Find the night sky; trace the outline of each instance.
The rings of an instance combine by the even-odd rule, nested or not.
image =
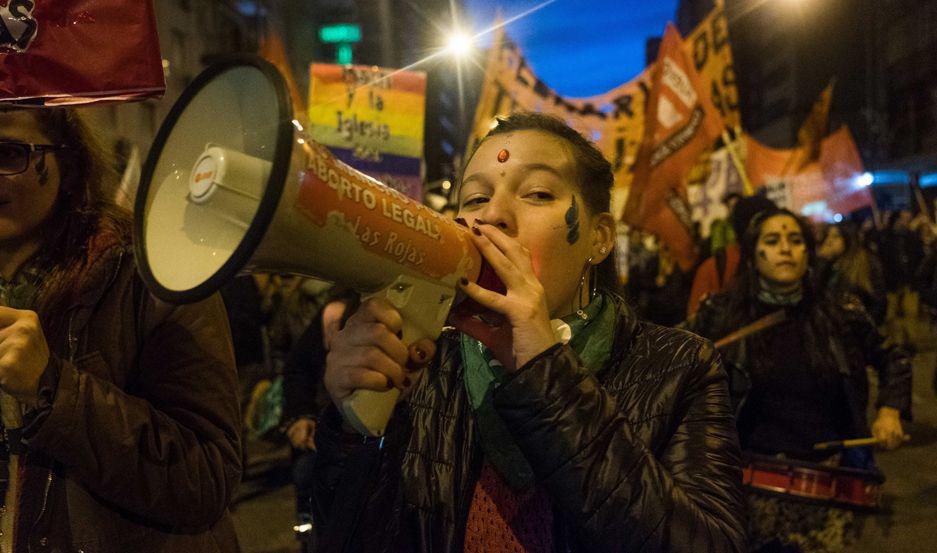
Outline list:
[[[508,25],[507,32],[520,46],[538,77],[560,94],[571,97],[583,97],[603,93],[633,78],[644,68],[646,38],[662,35],[667,21],[675,17],[677,0],[558,0],[536,12]],[[539,0],[466,0],[465,4],[475,32],[491,26],[499,5],[505,20],[541,4]]]

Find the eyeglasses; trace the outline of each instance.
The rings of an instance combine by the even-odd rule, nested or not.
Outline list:
[[[6,141],[0,140],[0,175],[15,175],[25,172],[29,167],[31,158],[33,153],[37,153],[41,156],[50,151],[59,151],[69,149],[64,145],[36,144],[13,141]]]

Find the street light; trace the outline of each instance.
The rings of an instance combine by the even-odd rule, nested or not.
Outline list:
[[[874,183],[874,177],[870,172],[865,172],[855,177],[854,183],[857,188],[866,188],[870,186]]]
[[[464,58],[471,51],[472,45],[472,39],[466,34],[457,30],[448,39],[446,50],[449,54],[457,58]]]

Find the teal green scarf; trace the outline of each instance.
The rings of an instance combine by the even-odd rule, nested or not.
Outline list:
[[[517,491],[527,490],[533,487],[535,480],[532,469],[494,407],[492,396],[505,377],[505,369],[481,342],[463,334],[461,338],[461,349],[464,371],[465,386],[474,412],[480,443],[488,459],[511,487]],[[587,370],[593,375],[602,369],[610,356],[617,328],[617,310],[614,301],[600,293],[584,309],[585,319],[574,313],[561,320],[570,326],[572,336],[568,344],[578,355]]]

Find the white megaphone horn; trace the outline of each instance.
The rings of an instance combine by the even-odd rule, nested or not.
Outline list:
[[[385,296],[400,312],[404,321],[403,341],[408,344],[423,338],[436,339],[453,304],[459,279],[478,281],[483,263],[465,228],[340,162],[327,149],[311,141],[294,117],[287,87],[274,66],[254,56],[240,56],[210,67],[196,78],[173,107],[159,131],[147,158],[135,204],[134,240],[139,269],[145,283],[158,298],[177,304],[206,298],[239,273],[254,272],[290,273],[341,283],[367,294]],[[372,436],[382,435],[400,393],[395,388],[387,392],[357,391],[341,406],[345,419],[361,433]]]

